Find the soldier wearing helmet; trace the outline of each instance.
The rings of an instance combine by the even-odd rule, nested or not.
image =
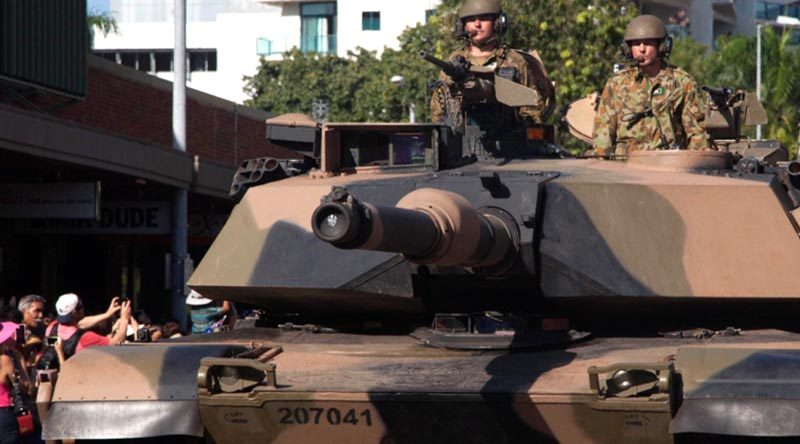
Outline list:
[[[695,80],[686,72],[669,64],[667,60],[672,44],[663,21],[653,15],[640,15],[628,24],[621,49],[632,66],[617,73],[608,80],[600,97],[594,124],[593,136],[594,148],[598,154],[626,155],[634,150],[687,149],[701,150],[710,148],[705,126],[705,100]]]
[[[492,68],[496,74],[536,90],[538,103],[534,106],[522,107],[515,110],[493,102],[491,82],[481,78],[469,77],[457,82],[441,72],[439,85],[434,91],[431,103],[432,122],[443,122],[454,107],[461,111],[469,107],[481,108],[483,114],[503,115],[515,121],[542,122],[551,114],[554,103],[554,90],[543,65],[537,57],[522,51],[510,49],[501,41],[508,27],[508,20],[501,8],[499,0],[464,0],[459,12],[459,19],[455,27],[455,33],[464,43],[463,48],[451,54],[447,59],[453,61],[462,56],[471,65]]]

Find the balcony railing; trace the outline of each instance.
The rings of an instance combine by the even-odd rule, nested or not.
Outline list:
[[[336,54],[337,50],[337,36],[333,34],[322,36],[295,36],[279,38],[258,38],[256,44],[256,53],[261,56],[266,56],[279,55],[293,48],[298,48],[305,53]]]

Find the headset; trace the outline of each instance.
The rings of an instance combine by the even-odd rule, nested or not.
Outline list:
[[[493,31],[497,37],[502,37],[507,32],[509,25],[509,20],[507,15],[505,12],[501,11],[496,17],[493,24]],[[465,20],[460,18],[456,22],[454,30],[454,35],[458,38],[462,38],[467,39],[469,36],[465,29]]]
[[[660,58],[665,59],[668,57],[671,52],[673,44],[673,40],[671,36],[668,35],[660,41],[658,48],[658,54]],[[620,51],[623,57],[627,60],[631,61],[633,60],[632,51],[627,41],[622,41],[620,45]]]

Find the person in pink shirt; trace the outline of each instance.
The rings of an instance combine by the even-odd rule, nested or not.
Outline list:
[[[2,322],[0,325],[0,444],[15,444],[20,442],[18,425],[11,395],[13,382],[15,375],[15,365],[9,353],[14,347],[17,324],[10,322]]]

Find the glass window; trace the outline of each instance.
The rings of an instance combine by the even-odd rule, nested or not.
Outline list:
[[[336,53],[336,42],[335,17],[301,17],[301,51],[305,52],[332,53]]]
[[[136,69],[136,64],[137,58],[135,53],[127,52],[120,53],[121,64],[127,66],[131,68]]]
[[[256,51],[257,55],[263,56],[267,56],[273,54],[272,50],[273,44],[271,40],[264,38],[258,38],[257,40]]]
[[[136,55],[136,70],[148,72],[152,71],[151,66],[151,52],[137,52]]]
[[[304,17],[309,16],[332,16],[336,15],[336,2],[329,2],[327,3],[304,3],[300,5],[301,7],[300,15]]]
[[[392,136],[393,154],[393,165],[412,165],[425,164],[426,161],[425,138],[424,134],[420,133],[416,134],[396,134]]]
[[[173,71],[172,61],[173,53],[171,52],[162,51],[155,53],[155,72],[169,72]]]
[[[305,3],[301,4],[301,35],[300,48],[302,52],[336,53],[336,2],[327,2],[325,3]]]
[[[380,30],[380,11],[366,11],[362,13],[362,30],[373,30],[375,31]]]
[[[217,67],[216,50],[195,50],[189,52],[189,68],[191,72],[202,71],[216,71]]]
[[[762,20],[772,21],[776,20],[778,16],[783,14],[783,5],[780,4],[762,1],[758,1],[756,4],[756,18]]]

